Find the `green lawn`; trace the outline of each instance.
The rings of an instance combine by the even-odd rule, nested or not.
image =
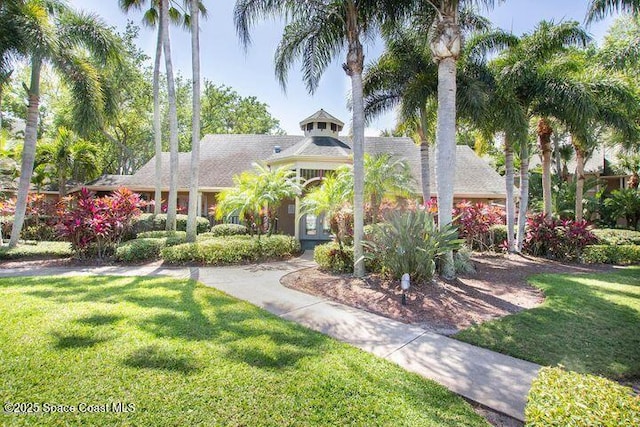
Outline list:
[[[477,326],[459,333],[455,337],[464,341],[544,365],[553,366],[562,363],[567,369],[583,373],[597,374],[616,379],[640,377],[640,267],[631,267],[614,273],[586,275],[539,275],[531,278],[530,283],[544,291],[547,300],[539,307]]]
[[[75,278],[26,278],[0,279],[0,401],[66,405],[121,403],[135,405],[135,412],[125,413],[0,415],[0,425],[167,425],[364,425],[432,425],[436,426],[487,425],[465,401],[432,382],[405,371],[393,364],[352,347],[279,318],[248,304],[190,281],[164,278],[79,277]]]

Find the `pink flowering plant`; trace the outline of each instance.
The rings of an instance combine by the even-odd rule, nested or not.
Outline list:
[[[64,212],[58,226],[59,233],[71,242],[73,249],[79,257],[86,257],[95,256],[99,259],[103,259],[112,254],[115,248],[125,234],[130,228],[135,217],[139,215],[146,204],[139,195],[125,188],[120,188],[108,196],[96,198],[94,194],[83,188],[80,193],[69,201],[69,208]]]
[[[505,213],[503,209],[497,206],[485,204],[480,202],[475,204],[467,201],[463,201],[455,205],[453,213],[455,219],[453,224],[458,227],[459,234],[461,238],[465,239],[468,246],[478,250],[487,250],[492,244],[492,238],[491,234],[492,226],[505,224]]]

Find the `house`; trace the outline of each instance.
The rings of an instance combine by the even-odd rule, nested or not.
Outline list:
[[[319,110],[299,123],[304,136],[288,135],[207,135],[200,141],[200,154],[198,215],[205,215],[216,202],[216,196],[222,189],[233,187],[233,176],[250,169],[257,162],[263,162],[272,167],[287,166],[295,170],[305,187],[318,183],[326,173],[346,164],[352,164],[352,152],[350,139],[339,135],[345,124],[323,110]],[[480,158],[467,146],[458,146],[454,196],[458,200],[505,203],[505,181],[490,165]],[[299,215],[299,199],[283,201],[278,217],[278,230],[283,233],[294,235],[304,243],[329,239],[330,235],[321,217]],[[412,139],[404,137],[365,137],[365,152],[370,154],[389,153],[408,161],[417,183],[416,191],[420,193],[420,150]],[[86,186],[93,191],[111,191],[120,185],[140,193],[149,201],[154,198],[155,158],[153,158],[132,176],[104,176]],[[180,153],[178,176],[178,205],[185,208],[188,204],[188,191],[190,171],[191,153]],[[169,153],[162,153],[162,176],[163,200],[168,196],[169,178]],[[435,184],[434,158],[432,154],[431,182]],[[434,195],[436,185],[432,185]]]

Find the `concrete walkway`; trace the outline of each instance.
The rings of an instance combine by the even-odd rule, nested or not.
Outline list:
[[[143,276],[148,275],[167,275],[175,277],[196,279],[208,286],[213,287],[265,309],[285,319],[293,321],[394,362],[408,370],[434,380],[452,391],[480,404],[523,421],[527,394],[540,366],[435,334],[416,326],[406,324],[284,287],[280,283],[280,278],[287,273],[314,265],[312,261],[302,258],[289,261],[257,265],[231,267],[169,268],[160,266],[128,267],[44,268],[35,270],[25,269],[10,269],[0,270],[0,276],[31,275],[82,275],[99,274]]]

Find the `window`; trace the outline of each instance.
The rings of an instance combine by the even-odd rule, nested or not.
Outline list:
[[[331,131],[336,132],[337,132],[337,124],[333,123],[331,123]]]
[[[325,130],[327,127],[327,123],[325,122],[320,122],[316,123],[318,124],[318,129],[323,130]]]
[[[323,225],[322,223],[323,228],[322,233],[326,235],[331,235],[331,231],[330,220],[329,215],[325,215],[323,219]]]
[[[315,215],[311,214],[307,214],[305,220],[305,234],[308,235],[316,235],[317,233],[317,218]]]
[[[313,123],[308,123],[306,126],[306,130],[309,131],[313,130]]]

